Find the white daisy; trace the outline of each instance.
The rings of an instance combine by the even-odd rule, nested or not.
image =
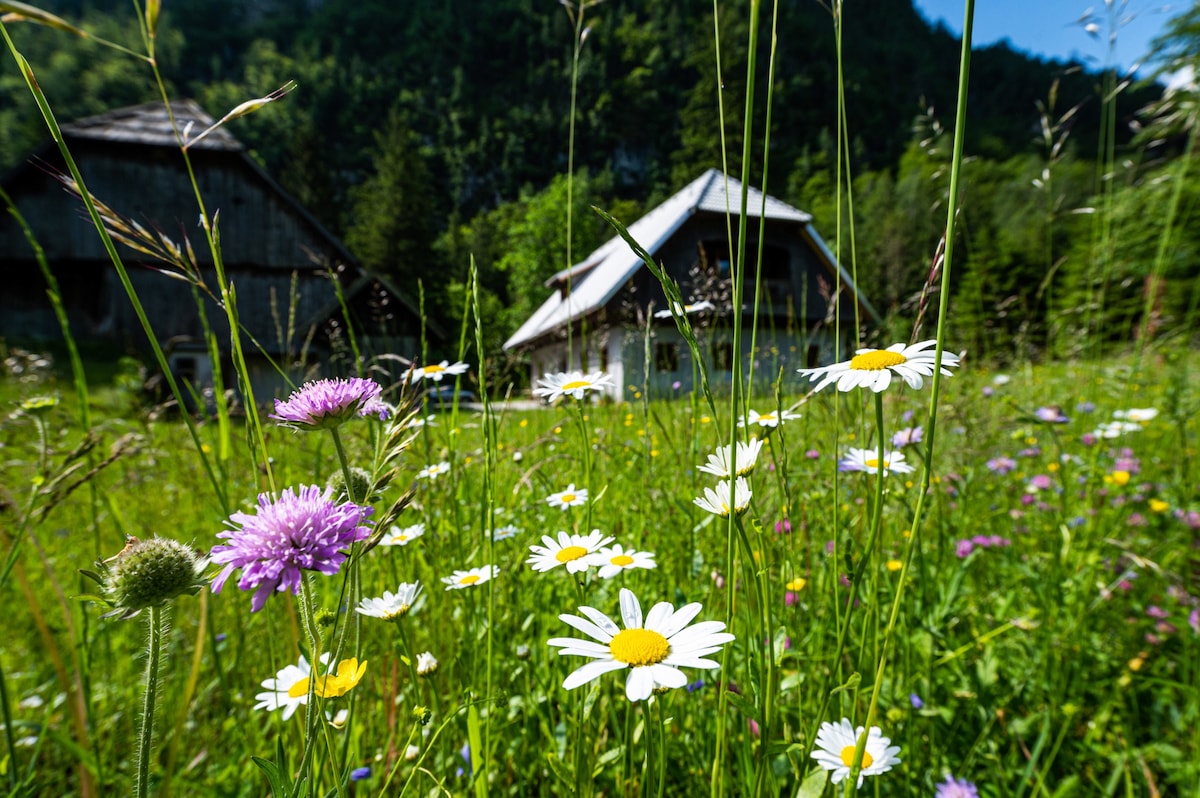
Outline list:
[[[701,603],[693,603],[676,610],[667,601],[654,605],[644,619],[639,602],[630,590],[621,588],[619,600],[624,630],[604,614],[590,606],[578,608],[586,618],[568,614],[559,615],[560,620],[593,639],[555,638],[548,641],[548,645],[560,648],[560,655],[588,656],[593,659],[569,674],[563,683],[564,689],[571,690],[611,671],[630,668],[626,684],[626,696],[631,701],[646,700],[656,688],[677,688],[685,686],[688,680],[679,667],[711,669],[719,667],[719,663],[705,658],[735,638],[725,631],[725,623],[717,621],[708,621],[686,626],[702,609]]]
[[[436,479],[439,475],[450,472],[450,465],[446,460],[439,463],[428,465],[419,472],[417,478],[426,478],[432,480]]]
[[[850,448],[838,465],[838,471],[859,471],[873,473],[878,473],[879,469],[878,450],[872,449]],[[901,451],[884,451],[883,472],[886,477],[890,472],[901,473],[911,473],[915,471],[914,467],[905,461],[905,456]]]
[[[753,410],[748,410],[748,418],[739,420],[739,428],[748,424],[751,426],[756,425],[763,428],[776,428],[783,422],[801,418],[800,414],[794,413],[787,411],[771,411],[765,414],[761,414]]]
[[[425,379],[440,382],[444,376],[452,376],[464,374],[469,368],[467,364],[460,361],[451,365],[446,359],[437,364],[432,364],[419,368],[413,368],[408,373],[409,381],[414,383],[420,380]]]
[[[615,544],[610,547],[603,548],[589,557],[590,564],[599,568],[598,577],[605,579],[611,578],[623,571],[637,568],[652,569],[656,567],[653,553],[633,550],[624,550],[621,544]]]
[[[446,585],[446,590],[459,589],[476,586],[484,583],[497,576],[500,571],[498,566],[493,565],[465,570],[455,570],[451,576],[443,577],[441,581]]]
[[[398,620],[408,613],[414,604],[421,590],[419,582],[412,583],[401,583],[395,593],[385,590],[381,598],[364,598],[356,609],[357,613],[390,621]]]
[[[425,534],[425,524],[420,523],[403,528],[403,529],[395,525],[391,526],[388,531],[379,541],[379,545],[386,546],[403,546],[420,537]]]
[[[416,668],[418,676],[426,676],[431,674],[438,669],[438,661],[430,651],[422,652],[417,655]]]
[[[1135,422],[1119,420],[1100,424],[1093,433],[1096,437],[1108,439],[1119,437],[1128,432],[1134,432],[1139,431],[1143,428],[1139,423]]]
[[[564,490],[550,495],[546,500],[552,507],[558,507],[564,511],[566,511],[568,507],[584,505],[588,498],[588,493],[587,489],[576,489],[573,482]]]
[[[286,666],[278,672],[274,678],[264,680],[260,685],[268,691],[256,694],[255,699],[259,702],[252,708],[273,711],[283,708],[282,719],[286,721],[294,714],[297,708],[306,704],[311,668],[306,658],[302,654],[297,664]],[[325,652],[320,659],[321,664],[327,666],[329,661],[330,652]]]
[[[836,785],[849,776],[859,737],[864,733],[864,727],[860,726],[855,729],[847,718],[837,723],[823,722],[817,735],[816,746],[811,755],[821,767],[832,772],[831,781]],[[868,733],[856,787],[861,788],[864,777],[878,775],[888,771],[901,760],[896,756],[900,751],[899,746],[890,746],[890,739],[883,736],[880,728],[873,726]]]
[[[755,468],[757,458],[762,448],[762,440],[753,437],[748,443],[737,442],[736,451],[735,471],[737,476],[746,476]],[[709,455],[707,464],[698,467],[700,471],[715,475],[720,478],[728,479],[730,472],[731,446],[725,446],[717,449],[715,453]]]
[[[935,339],[911,345],[897,343],[884,350],[865,348],[859,349],[851,360],[822,367],[809,369],[799,369],[797,373],[819,382],[813,390],[818,391],[835,382],[839,391],[848,392],[858,387],[869,388],[875,392],[883,391],[891,384],[893,373],[901,377],[911,388],[918,389],[922,387],[924,377],[932,376],[935,363]],[[952,375],[948,368],[960,365],[958,355],[943,351],[941,374]]]
[[[716,307],[710,302],[705,300],[697,303],[680,305],[674,302],[675,312],[679,315],[685,315],[712,310]],[[653,314],[655,318],[670,318],[673,312],[669,309],[657,311]]]
[[[693,500],[695,504],[705,510],[716,515],[724,517],[728,516],[730,512],[730,494],[728,481],[721,481],[715,489],[705,487],[704,496]],[[736,480],[734,491],[734,511],[739,514],[743,512],[748,507],[752,494],[747,481],[744,477],[739,476]]]
[[[561,373],[546,375],[538,379],[538,386],[533,389],[534,395],[546,398],[548,402],[554,402],[560,397],[569,395],[578,400],[583,398],[585,393],[590,390],[599,392],[605,387],[613,387],[611,376],[601,371],[592,372],[586,375],[579,371]]]
[[[499,541],[511,538],[519,534],[520,529],[512,524],[508,524],[495,529],[492,536],[493,541]]]
[[[1131,422],[1147,422],[1154,419],[1158,414],[1158,410],[1154,408],[1134,408],[1127,410],[1118,410],[1113,412],[1114,418]]]
[[[588,535],[572,534],[562,531],[558,532],[557,540],[546,535],[542,536],[543,546],[534,545],[529,548],[533,553],[526,561],[536,572],[545,572],[564,564],[568,573],[578,573],[587,570],[591,563],[589,557],[613,540],[612,536],[603,536],[599,530],[594,530]]]

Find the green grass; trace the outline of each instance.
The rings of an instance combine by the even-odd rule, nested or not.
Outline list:
[[[461,750],[470,736],[468,703],[486,723],[491,750],[474,758],[490,795],[569,794],[578,760],[598,795],[657,793],[659,763],[665,764],[666,795],[703,794],[710,783],[720,682],[736,684],[726,722],[725,783],[733,794],[748,794],[762,770],[766,794],[796,795],[819,720],[864,719],[898,575],[887,563],[903,558],[918,475],[889,477],[878,545],[864,552],[874,481],[863,474],[836,473],[839,448],[867,445],[857,393],[837,403],[828,392],[800,407],[803,417],[774,432],[751,479],[755,498],[743,520],[756,561],[725,573],[725,525],[691,503],[712,478],[696,473],[726,420],[693,417],[687,401],[629,405],[588,406],[582,418],[592,446],[592,525],[626,546],[656,552],[658,567],[606,581],[532,572],[523,562],[542,534],[584,528],[583,511],[551,509],[544,497],[584,478],[579,426],[573,404],[498,416],[493,454],[495,525],[516,524],[519,535],[492,545],[498,575],[490,615],[486,588],[444,592],[438,578],[485,561],[483,471],[487,457],[480,414],[440,415],[400,458],[401,473],[375,512],[415,483],[417,495],[398,523],[426,525],[426,534],[405,547],[376,548],[360,562],[361,596],[376,596],[404,581],[421,581],[425,597],[403,622],[411,653],[430,650],[441,663],[433,677],[413,683],[396,627],[366,617],[358,650],[369,663],[346,727],[328,730],[336,767],[371,767],[371,776],[349,786],[351,795],[377,795],[395,765],[390,794],[414,772],[403,756],[418,705],[431,709],[430,737],[411,737],[427,752],[409,793],[471,791]],[[1187,618],[1196,606],[1195,494],[1192,353],[1179,353],[1134,377],[1128,363],[1033,367],[992,388],[992,375],[965,370],[946,382],[931,492],[904,593],[876,722],[901,750],[902,765],[863,786],[881,795],[929,795],[947,773],[975,781],[984,796],[1185,794],[1200,783],[1197,678],[1200,638]],[[207,552],[226,523],[181,423],[97,410],[98,454],[127,432],[141,436],[141,446],[95,475],[97,517],[86,489],[76,491],[30,529],[4,594],[10,612],[1,659],[18,747],[5,773],[30,774],[33,794],[79,794],[79,761],[94,761],[101,795],[129,792],[143,680],[144,622],[99,619],[97,607],[69,598],[91,590],[77,572],[121,551],[124,534],[173,537]],[[302,617],[291,596],[274,595],[260,614],[232,581],[221,595],[176,599],[166,640],[151,784],[156,795],[264,795],[268,781],[250,757],[275,758],[278,745],[292,771],[303,747],[303,709],[288,722],[252,707],[259,685],[303,651]],[[585,603],[615,617],[619,586],[630,586],[644,604],[702,602],[701,620],[723,620],[733,599],[729,672],[689,671],[697,686],[633,706],[624,698],[624,674],[609,674],[568,694],[558,686],[580,660],[559,657],[547,639],[578,635],[556,617]],[[1,431],[5,498],[19,505],[2,511],[6,554],[40,467],[39,435],[29,416],[5,414]],[[339,466],[328,435],[267,428],[278,486],[324,482]],[[58,389],[65,401],[49,416],[49,480],[81,437],[61,386],[9,384],[0,387],[10,410],[18,398]],[[46,641],[36,631],[37,606],[71,681],[78,667],[94,749],[79,751]],[[1155,406],[1161,412],[1141,430],[1088,446],[1083,440],[1112,410]],[[262,475],[242,459],[225,462],[218,471],[235,505],[248,510]],[[779,674],[770,740],[756,738],[750,720],[758,723],[768,636]],[[885,425],[889,438],[910,411],[921,418],[928,393],[905,389],[886,392]],[[351,464],[367,466],[377,422],[358,421],[343,429]],[[318,605],[336,610],[342,578],[316,576],[312,582]],[[335,788],[323,738],[314,757],[319,795]],[[958,557],[959,540],[994,535],[1012,542]],[[762,572],[773,625],[765,634],[753,582]],[[1068,424],[1038,423],[1032,411],[1050,403],[1063,407]],[[451,472],[433,481],[413,479],[423,465],[451,460]],[[848,610],[845,575],[862,566],[856,605]],[[994,474],[985,464],[1000,455],[1017,461],[1010,474]],[[834,659],[840,621],[850,622],[842,658]],[[491,691],[486,690],[487,629],[492,635]],[[215,447],[215,426],[200,425],[201,441]],[[63,588],[74,637],[53,587]],[[1050,488],[1028,491],[1039,474]]]

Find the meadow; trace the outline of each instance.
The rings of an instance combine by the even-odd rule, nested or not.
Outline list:
[[[148,767],[154,795],[263,795],[272,769],[283,795],[305,752],[305,708],[263,708],[260,683],[339,640],[366,668],[345,694],[322,698],[309,785],[320,794],[705,794],[821,795],[827,773],[810,758],[821,721],[868,717],[899,750],[899,763],[864,783],[868,795],[931,795],[951,777],[975,784],[979,795],[1185,795],[1198,784],[1196,547],[1194,376],[1189,352],[1166,352],[1149,359],[989,372],[968,362],[946,382],[922,525],[912,528],[922,472],[900,473],[904,465],[924,466],[929,393],[895,383],[882,396],[883,428],[877,431],[869,391],[804,393],[799,376],[782,393],[795,418],[748,430],[763,446],[749,479],[753,495],[730,537],[727,520],[694,503],[720,480],[701,470],[730,419],[696,398],[601,405],[567,398],[534,411],[422,411],[384,421],[360,417],[338,426],[349,464],[376,474],[391,431],[407,423],[391,484],[371,499],[377,517],[412,492],[381,542],[334,575],[306,574],[311,607],[287,591],[270,595],[259,613],[232,579],[217,596],[208,589],[164,603],[156,741]],[[78,596],[100,592],[79,571],[112,569],[127,539],[169,538],[208,553],[232,525],[221,505],[248,512],[266,477],[242,458],[222,455],[217,423],[198,424],[202,452],[212,453],[216,482],[209,481],[181,422],[128,411],[128,393],[106,385],[95,392],[93,459],[85,460],[76,406],[51,375],[37,380],[4,382],[3,462],[10,617],[3,654],[7,778],[17,794],[94,794],[125,793],[133,782],[146,676],[147,616],[107,618]],[[581,636],[558,617],[588,605],[615,619],[622,587],[650,605],[700,603],[697,621],[720,621],[735,638],[711,655],[722,668],[684,668],[688,684],[630,702],[623,670],[564,691],[562,682],[584,660],[559,656],[549,639]],[[275,486],[323,485],[342,470],[329,430],[292,431],[272,424],[265,433]],[[594,530],[654,559],[603,578],[597,564],[569,574],[561,557],[542,573],[527,563],[543,536]],[[422,586],[392,622],[352,612],[361,600],[397,591],[404,582]],[[855,444],[872,451],[882,437],[890,454],[888,477],[838,467]],[[454,572],[493,565],[496,576],[461,590],[442,584]],[[768,396],[749,402],[760,416],[780,410]],[[436,658],[436,670],[416,673],[422,651]],[[583,503],[554,501],[571,484]],[[205,584],[217,567],[201,565]]]

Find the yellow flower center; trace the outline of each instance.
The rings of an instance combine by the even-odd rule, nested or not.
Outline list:
[[[558,562],[564,563],[576,560],[584,556],[588,553],[586,548],[575,545],[561,548],[556,554],[556,558]]]
[[[856,745],[848,745],[842,749],[840,757],[843,763],[847,768],[851,767],[853,763]],[[861,764],[861,769],[865,770],[873,764],[873,758],[869,752],[864,751]]]
[[[560,500],[563,504],[569,504],[575,501],[577,498],[576,494],[572,493],[565,493],[561,495]]]
[[[439,373],[445,371],[447,368],[440,365],[428,365],[424,367],[424,371],[426,374]]]
[[[565,383],[561,386],[561,390],[565,392],[576,390],[583,388],[587,388],[591,386],[591,382],[584,380],[578,380]]]
[[[307,695],[309,682],[309,678],[305,677],[297,681],[288,689],[287,693],[288,697],[295,699]]]
[[[613,557],[609,560],[611,564],[624,567],[634,563],[634,558],[626,554],[622,554]]]
[[[897,352],[883,350],[874,350],[854,356],[850,362],[850,370],[866,370],[877,371],[904,363],[908,359]]]
[[[874,469],[878,469],[879,460],[876,458],[865,459],[864,463],[868,467]],[[884,470],[890,467],[889,460],[885,459],[883,463]]]
[[[480,580],[480,576],[473,574],[462,577],[459,581],[459,584],[468,586],[476,584]]]
[[[610,651],[614,659],[634,667],[638,667],[657,664],[666,659],[670,652],[670,646],[665,637],[656,631],[645,629],[635,628],[620,631],[609,643]]]

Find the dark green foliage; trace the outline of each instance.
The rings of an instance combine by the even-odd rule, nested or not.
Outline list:
[[[523,1],[422,3],[274,0],[258,4],[181,0],[166,7],[159,58],[176,95],[195,95],[214,116],[295,79],[300,88],[286,99],[229,126],[259,162],[370,266],[393,278],[411,295],[421,274],[432,318],[457,317],[469,257],[478,261],[485,303],[496,308],[487,325],[497,347],[545,296],[542,282],[565,265],[565,182],[573,44],[571,19],[557,4]],[[942,228],[950,135],[935,120],[951,118],[959,45],[947,30],[926,24],[908,0],[862,0],[844,8],[843,52],[856,248],[851,253],[849,217],[835,214],[835,119],[837,78],[832,16],[821,3],[802,1],[780,5],[773,95],[769,192],[815,214],[818,230],[854,272],[877,308],[904,320],[924,286]],[[1080,330],[1115,329],[1089,309],[1110,282],[1129,294],[1128,271],[1149,273],[1154,236],[1145,226],[1122,236],[1111,268],[1096,269],[1097,225],[1077,209],[1106,206],[1092,197],[1105,185],[1095,164],[1103,134],[1101,76],[1064,64],[1031,59],[1000,43],[974,54],[955,290],[958,332],[981,353],[1057,351]],[[735,4],[719,6],[721,73],[717,74],[713,6],[706,0],[612,0],[589,8],[579,63],[575,163],[581,175],[574,202],[573,260],[606,238],[586,207],[595,202],[629,223],[637,216],[617,200],[649,208],[722,159],[717,97],[724,102],[727,165],[740,173],[747,55],[747,10]],[[130,57],[50,30],[10,25],[63,120],[157,97],[148,70]],[[41,121],[15,69],[0,72],[0,168],[46,139]],[[1150,185],[1129,127],[1137,109],[1159,96],[1159,87],[1130,85],[1113,95],[1116,161],[1132,160],[1121,183]],[[131,9],[116,0],[82,4],[64,1],[46,7],[139,50]],[[1199,12],[1192,10],[1173,22],[1161,44],[1176,65],[1195,60]],[[762,34],[751,148],[754,173],[762,164],[770,37]],[[1117,214],[1142,212],[1165,198],[1130,196],[1113,199]],[[1171,276],[1176,308],[1185,308],[1188,278]],[[1178,127],[1166,138],[1166,157],[1177,157],[1185,144]],[[1126,329],[1138,302],[1118,311]]]

